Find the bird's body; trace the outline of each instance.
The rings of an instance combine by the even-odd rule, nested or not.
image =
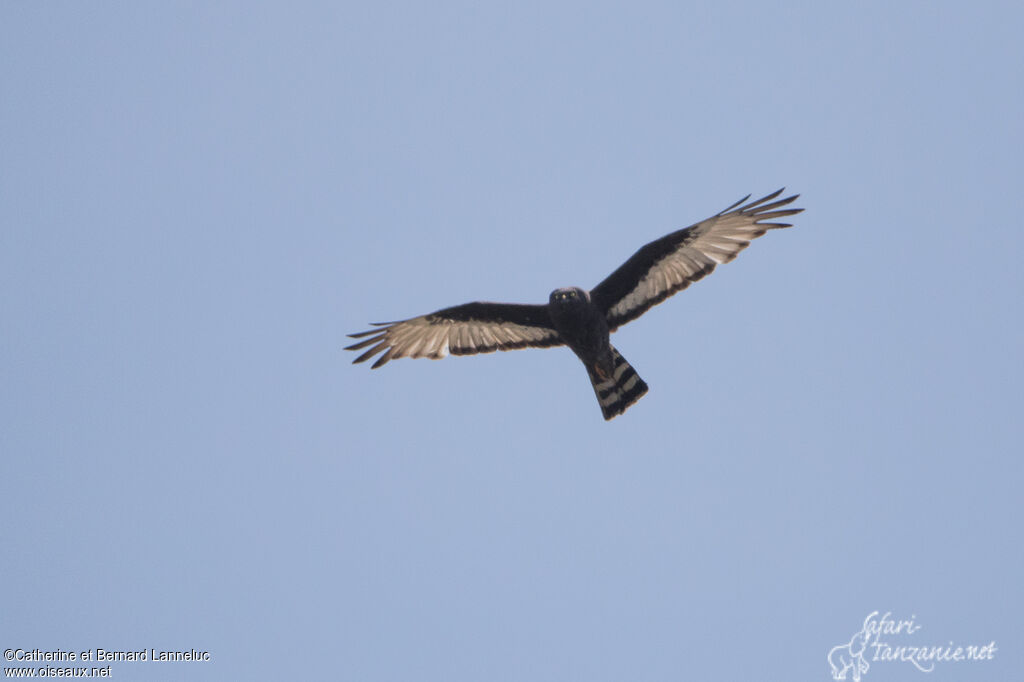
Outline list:
[[[605,316],[591,300],[589,293],[577,287],[556,290],[550,294],[548,307],[552,323],[564,343],[587,365],[596,364],[600,371],[611,371],[610,334]]]
[[[547,305],[476,302],[439,310],[430,314],[398,322],[376,324],[377,328],[349,336],[364,339],[346,348],[356,350],[371,346],[353,362],[358,363],[382,353],[372,366],[376,369],[390,360],[405,357],[442,358],[449,354],[462,355],[530,347],[568,346],[585,365],[605,420],[621,414],[647,392],[648,386],[610,343],[610,333],[676,292],[709,274],[717,264],[729,262],[754,239],[769,229],[790,226],[762,221],[799,213],[802,209],[786,208],[797,196],[774,201],[780,191],[740,207],[749,196],[710,218],[649,243],[589,292],[576,286],[552,291]]]
[[[563,342],[580,358],[587,370],[604,417],[608,420],[621,413],[648,391],[648,386],[610,343],[610,333],[605,315],[598,306],[594,304],[589,293],[578,287],[556,289],[549,297],[549,310],[553,324]]]

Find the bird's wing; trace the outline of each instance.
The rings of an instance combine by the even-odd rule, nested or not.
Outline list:
[[[782,193],[781,189],[763,198],[746,204],[749,195],[712,217],[647,244],[590,292],[592,301],[605,312],[610,331],[638,317],[645,311],[713,271],[716,265],[729,262],[755,238],[761,236],[769,229],[789,227],[787,223],[765,222],[802,212],[801,208],[784,208],[800,195],[772,201]]]
[[[353,362],[363,362],[380,353],[384,353],[371,367],[375,369],[391,360],[406,357],[439,359],[449,355],[466,355],[531,347],[547,347],[561,345],[562,341],[552,324],[546,305],[534,305],[475,302],[440,310],[430,314],[393,323],[375,323],[376,329],[349,335],[353,338],[369,337],[345,349],[353,351],[372,346]]]

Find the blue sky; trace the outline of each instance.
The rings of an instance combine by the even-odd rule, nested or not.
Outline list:
[[[209,650],[209,663],[113,663],[115,679],[570,680],[830,680],[828,651],[849,641],[872,611],[915,619],[920,631],[891,639],[902,645],[997,644],[994,660],[939,664],[926,680],[987,680],[1019,677],[1022,662],[1021,413],[1024,378],[1020,255],[1024,134],[1024,13],[1018,3],[519,3],[372,3],[4,3],[0,8],[0,396],[0,572],[5,586],[0,628],[3,649]],[[766,235],[732,263],[618,331],[612,341],[650,385],[650,393],[619,419],[604,424],[583,367],[565,348],[353,367],[344,334],[471,300],[542,302],[556,286],[593,286],[644,243],[716,212],[745,195],[785,187],[802,194],[795,228]],[[925,675],[904,662],[872,661],[866,681],[913,680]]]

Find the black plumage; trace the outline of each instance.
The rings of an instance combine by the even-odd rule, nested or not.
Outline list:
[[[349,336],[362,340],[350,346],[346,350],[369,348],[353,361],[358,364],[382,353],[372,366],[376,369],[391,360],[406,357],[439,359],[449,354],[464,355],[530,347],[568,346],[584,363],[606,421],[623,412],[649,390],[646,384],[610,343],[609,333],[643,314],[646,310],[712,272],[717,265],[729,262],[753,240],[771,229],[789,227],[789,223],[767,222],[802,212],[801,208],[787,208],[799,195],[776,200],[781,190],[745,205],[749,195],[714,216],[645,245],[590,292],[576,287],[554,290],[547,305],[476,302],[443,309],[427,315],[391,323],[374,323],[377,328]]]

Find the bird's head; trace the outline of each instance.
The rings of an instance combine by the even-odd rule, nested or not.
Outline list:
[[[550,294],[549,300],[549,304],[555,306],[564,306],[575,307],[590,301],[590,296],[588,292],[578,287],[558,288]]]

